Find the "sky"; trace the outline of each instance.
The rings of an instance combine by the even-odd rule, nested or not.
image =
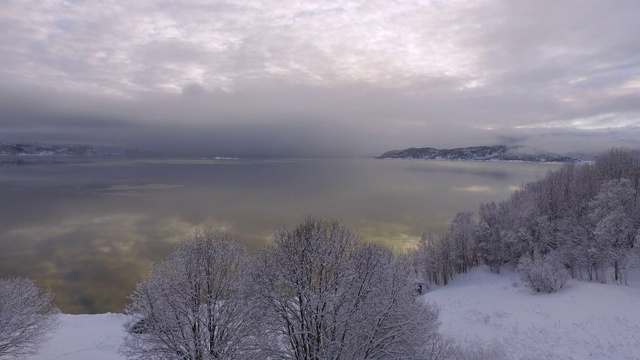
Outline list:
[[[470,0],[318,0],[314,1],[272,0],[221,1],[213,0],[64,0],[1,0],[0,5],[0,142],[80,143],[134,148],[166,155],[328,157],[378,155],[386,150],[428,146],[442,148],[502,144],[556,152],[598,152],[613,146],[640,148],[640,39],[637,35],[640,0],[544,0],[530,1]]]

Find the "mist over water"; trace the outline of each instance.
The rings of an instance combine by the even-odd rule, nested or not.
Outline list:
[[[67,313],[121,312],[131,291],[148,270],[150,263],[167,255],[176,243],[196,229],[207,226],[235,233],[252,253],[267,245],[274,230],[282,226],[293,226],[308,216],[337,218],[355,229],[365,240],[384,244],[400,251],[413,245],[423,231],[442,232],[457,211],[475,211],[480,203],[505,199],[518,185],[535,180],[560,164],[494,163],[396,160],[193,160],[69,159],[57,160],[30,159],[19,166],[7,161],[0,165],[0,276],[30,276],[41,286],[51,287],[56,294],[56,303]]]

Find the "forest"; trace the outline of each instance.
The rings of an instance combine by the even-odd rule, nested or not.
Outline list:
[[[458,213],[452,221],[446,234],[438,237],[425,232],[413,259],[428,283],[447,284],[454,276],[482,263],[487,265],[496,273],[506,263],[518,264],[520,272],[535,277],[546,277],[548,281],[557,282],[555,286],[533,287],[537,290],[553,291],[561,287],[566,277],[602,282],[626,283],[629,270],[639,265],[640,209],[640,157],[630,149],[618,148],[602,153],[594,163],[570,163],[535,182],[524,184],[505,201],[481,204],[476,218],[471,212]]]

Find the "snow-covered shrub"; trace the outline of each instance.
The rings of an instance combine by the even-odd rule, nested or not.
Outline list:
[[[569,274],[564,265],[554,254],[549,254],[545,256],[537,256],[532,260],[529,256],[525,256],[520,259],[517,269],[523,283],[532,289],[537,292],[553,292],[558,290],[564,286],[569,278]]]
[[[436,333],[426,342],[423,352],[423,354],[418,358],[428,360],[457,360],[462,351],[454,339],[454,338]]]
[[[41,289],[31,280],[27,278],[15,278],[6,280],[0,279],[0,358],[21,358],[36,354],[42,343],[48,339],[58,323],[59,310],[53,303],[53,293],[47,289]]]
[[[461,346],[459,344],[452,353],[445,359],[450,360],[502,360],[513,359],[506,351],[503,345],[499,343],[484,344],[475,342],[473,343],[467,343]]]

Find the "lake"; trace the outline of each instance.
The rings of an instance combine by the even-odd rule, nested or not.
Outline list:
[[[52,288],[58,305],[65,313],[121,312],[136,283],[147,273],[150,263],[167,255],[178,241],[202,226],[234,232],[252,253],[268,244],[273,231],[283,226],[294,226],[308,216],[337,218],[353,228],[367,241],[384,244],[400,251],[415,244],[423,231],[443,232],[456,213],[462,211],[476,211],[480,203],[505,199],[521,184],[536,180],[560,164],[355,159],[335,160],[239,160],[22,158],[17,161],[3,159],[0,166],[0,277],[27,276],[34,278],[39,285]]]

